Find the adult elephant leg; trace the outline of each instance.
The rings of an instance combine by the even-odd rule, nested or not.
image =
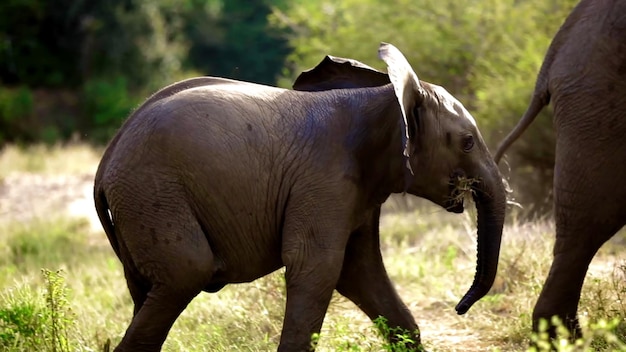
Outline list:
[[[344,255],[345,245],[349,234],[348,230],[341,231],[343,224],[332,220],[332,214],[326,217],[322,214],[318,214],[315,218],[304,215],[309,211],[302,209],[289,211],[287,216],[283,233],[283,242],[282,255],[286,270],[285,274],[287,291],[286,309],[280,343],[278,351],[282,352],[291,351],[303,351],[314,350],[311,341],[312,335],[320,331],[323,321],[340,273]],[[319,218],[325,221],[314,220]]]
[[[571,144],[566,148],[567,138],[558,138],[554,188],[555,198],[556,240],[554,248],[554,257],[549,274],[541,292],[533,313],[533,329],[537,331],[540,318],[550,320],[552,316],[557,315],[575,337],[581,334],[576,314],[583,283],[590,263],[599,248],[625,224],[626,212],[622,200],[626,192],[620,184],[623,179],[623,157],[617,153],[599,158],[593,155],[595,150],[585,143]],[[550,327],[550,335],[554,337],[554,327]]]
[[[408,333],[413,343],[410,347],[420,346],[420,337],[418,327],[408,308],[401,300],[389,278],[384,266],[380,250],[379,237],[379,224],[380,208],[377,208],[370,217],[370,221],[352,234],[347,245],[342,271],[337,286],[337,291],[352,301],[372,320],[382,317],[386,318],[386,323],[393,331]],[[385,336],[391,343],[396,342],[396,335]]]
[[[556,329],[551,323],[552,316],[558,316],[572,334],[572,339],[580,337],[581,333],[576,316],[577,309],[585,276],[590,263],[599,246],[587,246],[573,237],[557,237],[554,249],[554,258],[549,273],[533,311],[533,330],[538,332],[540,320],[545,319],[549,324],[549,334],[553,339],[556,335]]]
[[[557,237],[554,248],[554,258],[547,278],[533,312],[533,330],[538,331],[540,319],[545,319],[550,323],[552,316],[558,316],[572,334],[572,339],[582,336],[576,315],[582,287],[589,265],[595,254],[602,244],[612,236],[621,226],[614,222],[610,224],[601,224],[594,222],[592,210],[589,217],[573,218],[569,217],[557,222]],[[548,331],[551,337],[555,337],[555,328],[550,325]],[[576,226],[580,230],[572,231],[565,224]]]

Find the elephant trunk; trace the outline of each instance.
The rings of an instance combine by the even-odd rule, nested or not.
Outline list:
[[[478,241],[477,267],[475,277],[471,287],[455,308],[458,314],[465,314],[473,304],[487,294],[493,284],[497,271],[506,204],[506,194],[502,179],[494,163],[493,167],[494,171],[489,173],[474,189],[474,200],[477,210],[477,223]]]

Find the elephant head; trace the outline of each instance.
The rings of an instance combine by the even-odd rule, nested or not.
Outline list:
[[[403,167],[404,179],[402,187],[397,192],[405,192],[430,200],[451,212],[460,213],[464,211],[463,194],[471,194],[476,205],[478,217],[478,256],[477,269],[473,284],[456,308],[458,314],[464,314],[473,304],[487,293],[493,284],[497,269],[506,202],[505,190],[500,173],[488,150],[472,116],[461,103],[443,88],[420,80],[400,51],[390,44],[382,43],[379,49],[379,56],[387,65],[388,73],[383,73],[355,60],[328,56],[314,68],[301,74],[293,85],[294,90],[315,91],[338,89],[360,89],[370,87],[381,87],[391,84],[399,107],[396,114],[400,135],[398,149],[404,159]]]

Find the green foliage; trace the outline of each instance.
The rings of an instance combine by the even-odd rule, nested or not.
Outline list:
[[[43,268],[42,272],[46,286],[45,296],[46,310],[44,315],[47,321],[46,338],[45,340],[48,345],[47,351],[58,352],[73,351],[73,346],[71,334],[73,330],[74,318],[70,308],[67,296],[68,292],[61,271],[51,271]]]
[[[138,103],[135,99],[131,97],[127,86],[127,81],[122,75],[110,78],[94,79],[85,82],[83,90],[83,99],[85,106],[86,114],[92,117],[90,126],[85,126],[92,131],[91,139],[101,142],[105,142],[122,123]]]
[[[189,45],[183,31],[183,18],[185,9],[175,2],[168,0],[153,1],[145,0],[134,0],[132,1],[118,1],[112,6],[108,1],[96,1],[92,20],[87,26],[84,42],[90,52],[89,56],[84,58],[82,64],[86,70],[82,81],[94,78],[123,76],[132,91],[144,94],[151,92],[183,76],[182,66]]]
[[[41,92],[39,99],[32,100],[29,109],[24,109],[0,95],[0,141],[26,142],[39,141],[54,142],[76,136],[101,143],[110,137],[133,106],[161,87],[182,79],[203,74],[228,77],[273,84],[288,51],[285,40],[278,35],[276,29],[267,26],[267,17],[271,5],[284,0],[239,1],[213,0],[101,0],[85,1],[63,0],[7,0],[0,3],[0,93],[12,86]],[[69,107],[58,91],[65,92],[71,97]]]
[[[31,91],[26,87],[22,86],[14,89],[6,88],[0,89],[0,120],[8,122],[14,121],[20,117],[31,113],[33,106],[33,97]]]
[[[417,342],[412,339],[412,333],[419,337],[420,335],[419,329],[415,332],[407,331],[403,329],[395,327],[389,327],[387,319],[384,317],[380,316],[374,320],[374,324],[385,338],[391,337],[394,341],[385,343],[383,349],[390,352],[404,352],[413,351],[420,352],[425,351],[422,345],[415,347],[410,347]]]
[[[41,338],[43,335],[43,317],[40,312],[41,308],[36,299],[30,290],[24,287],[18,287],[6,292],[0,299],[0,348],[7,351],[36,350],[37,346],[41,344]]]
[[[550,40],[569,11],[577,1],[573,0],[529,1],[499,0],[429,0],[388,2],[380,0],[350,0],[339,2],[324,0],[305,1],[301,0],[276,8],[270,18],[272,25],[289,30],[289,42],[294,51],[288,56],[289,65],[283,82],[291,81],[299,72],[315,65],[327,54],[354,58],[384,70],[383,64],[376,56],[377,44],[382,41],[394,43],[407,57],[421,78],[443,86],[470,106],[481,119],[481,126],[491,126],[504,117],[516,119],[526,105],[526,99],[520,99],[520,93],[529,96],[534,84],[534,79]],[[509,111],[512,106],[516,111]]]
[[[609,320],[601,319],[589,325],[586,338],[580,338],[572,341],[570,334],[560,319],[553,317],[550,324],[544,319],[540,321],[538,333],[533,333],[531,339],[534,345],[527,352],[548,352],[552,351],[563,352],[581,352],[604,351],[626,351],[626,343],[622,334],[620,337],[619,330],[624,330],[624,317]],[[554,340],[549,338],[548,331],[549,325],[556,327],[557,336]]]
[[[395,327],[389,327],[388,320],[384,317],[380,316],[374,320],[373,324],[361,332],[354,332],[355,325],[348,319],[333,321],[330,325],[331,332],[325,335],[316,333],[311,336],[311,347],[320,350],[329,350],[341,352],[389,351],[390,352],[413,352],[426,351],[422,345],[413,348],[415,342],[413,336],[420,336],[419,330],[412,333],[409,331]],[[392,338],[394,342],[389,342],[388,337]],[[374,339],[378,334],[380,338]]]
[[[23,286],[15,288],[7,295],[0,299],[0,347],[6,351],[26,351],[35,350],[57,352],[76,351],[75,336],[75,317],[71,310],[68,299],[68,291],[61,271],[51,271],[43,268],[42,273],[45,285],[45,289],[40,293],[36,293],[27,287]]]
[[[0,49],[0,78],[7,84],[23,84],[33,87],[79,87],[84,80],[94,76],[122,74],[140,87],[152,81],[154,74],[158,71],[157,82],[160,78],[172,79],[171,73],[179,69],[186,43],[178,37],[181,29],[176,3],[168,0],[154,1],[139,0],[89,1],[58,0],[53,2],[42,0],[9,0],[0,4],[0,41],[4,44]]]
[[[11,85],[22,84],[30,87],[45,86],[76,85],[78,81],[74,57],[80,56],[80,20],[76,10],[85,7],[85,2],[78,2],[70,0],[57,0],[53,1],[39,0],[8,0],[0,2],[0,82]]]
[[[284,57],[288,54],[289,50],[284,39],[279,35],[280,31],[268,25],[267,17],[270,12],[269,5],[273,3],[277,4],[283,1],[252,0],[240,0],[214,1],[190,1],[189,4],[193,10],[189,12],[186,30],[189,34],[191,44],[189,54],[189,63],[195,68],[207,74],[214,75],[266,84],[274,84],[284,64]]]
[[[23,131],[23,121],[19,121],[32,114],[33,106],[33,96],[31,90],[24,86],[13,88],[9,88],[0,86],[0,145],[13,134],[16,133],[24,133],[27,131]]]

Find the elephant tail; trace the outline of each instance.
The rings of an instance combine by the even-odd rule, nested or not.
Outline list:
[[[497,164],[505,152],[511,144],[521,136],[526,129],[534,120],[541,110],[550,103],[551,95],[549,88],[550,72],[562,47],[572,40],[578,40],[575,38],[570,40],[570,32],[572,27],[576,26],[584,15],[585,9],[593,5],[593,1],[583,2],[579,3],[565,21],[559,30],[555,35],[546,53],[544,60],[537,76],[534,92],[529,105],[527,109],[520,120],[514,128],[505,138],[498,147],[494,159]]]
[[[116,255],[120,258],[120,254],[119,243],[115,234],[115,227],[113,221],[111,217],[110,208],[103,189],[99,185],[96,180],[96,184],[94,188],[94,198],[96,211],[108,239]]]
[[[504,139],[500,144],[495,154],[494,159],[497,165],[504,153],[525,131],[544,107],[549,104],[550,98],[550,94],[548,90],[548,81],[544,72],[540,72],[532,98],[529,105],[520,120],[514,128]]]

